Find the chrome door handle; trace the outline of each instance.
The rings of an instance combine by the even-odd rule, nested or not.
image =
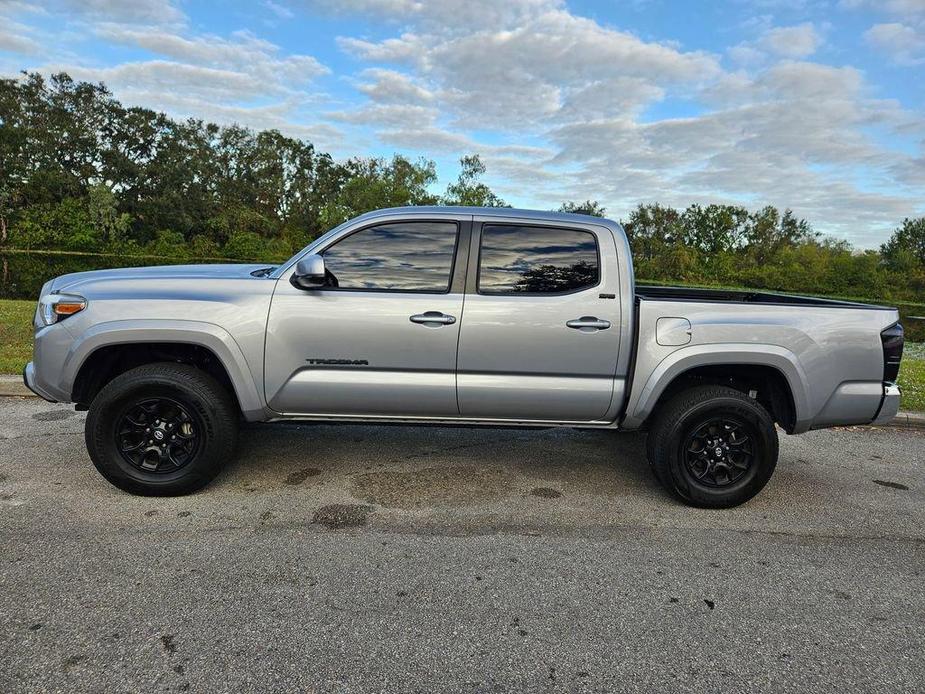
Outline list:
[[[569,328],[581,330],[583,332],[590,332],[607,329],[611,327],[610,321],[602,320],[592,316],[584,316],[580,318],[567,321],[565,325]]]
[[[417,314],[410,316],[409,320],[413,323],[421,324],[427,327],[439,327],[442,325],[449,325],[456,322],[456,318],[450,315],[444,314],[438,311],[428,311],[422,314]]]

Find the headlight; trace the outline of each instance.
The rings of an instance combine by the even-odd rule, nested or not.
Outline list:
[[[45,296],[40,300],[39,307],[39,313],[45,326],[53,324],[85,309],[87,305],[87,300],[83,297],[75,295],[61,294],[50,294]]]

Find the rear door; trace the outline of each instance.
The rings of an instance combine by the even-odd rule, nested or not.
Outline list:
[[[292,414],[379,416],[458,416],[455,377],[456,355],[461,318],[470,222],[437,215],[434,219],[379,221],[342,235],[317,252],[323,256],[327,270],[335,277],[337,286],[308,290],[292,287],[288,273],[279,280],[269,312],[265,356],[265,388],[269,406],[278,412]]]
[[[474,225],[465,306],[457,364],[457,385],[460,414],[466,417],[526,420],[587,421],[602,419],[611,406],[620,340],[621,310],[619,278],[614,237],[609,229],[595,225],[569,227],[558,223],[517,223],[487,220]]]

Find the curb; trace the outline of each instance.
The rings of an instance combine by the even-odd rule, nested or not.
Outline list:
[[[21,376],[7,375],[0,375],[0,397],[6,396],[17,397],[38,397],[27,388],[24,383]]]
[[[925,414],[916,412],[912,412],[900,411],[890,422],[881,426],[890,427],[910,428],[921,429],[925,429]]]
[[[26,387],[20,376],[8,375],[0,375],[0,397],[38,397]],[[925,429],[925,413],[900,411],[889,423],[876,427],[893,427],[904,428]]]

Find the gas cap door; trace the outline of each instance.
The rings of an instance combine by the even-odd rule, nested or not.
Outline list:
[[[690,343],[692,332],[691,324],[688,319],[681,317],[662,317],[657,320],[656,327],[656,340],[659,345],[666,346],[682,346]]]

